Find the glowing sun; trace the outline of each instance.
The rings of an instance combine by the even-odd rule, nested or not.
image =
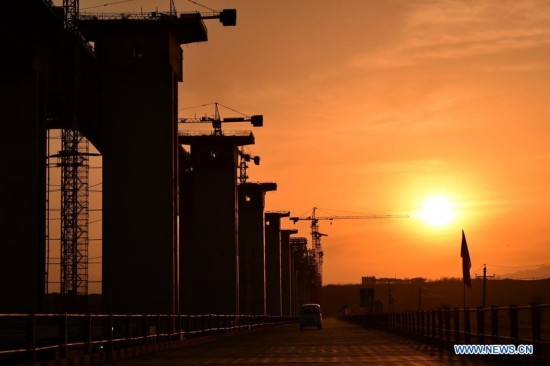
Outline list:
[[[436,196],[426,199],[423,204],[421,211],[418,212],[418,216],[426,223],[431,226],[438,227],[446,225],[450,223],[454,219],[455,215],[451,201],[447,197],[441,196]]]

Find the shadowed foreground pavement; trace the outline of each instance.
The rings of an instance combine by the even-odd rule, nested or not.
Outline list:
[[[134,366],[190,365],[318,365],[433,365],[488,365],[488,363],[476,361],[452,354],[446,350],[399,337],[382,331],[366,329],[335,319],[324,319],[324,330],[311,329],[299,330],[297,324],[282,326],[256,333],[221,339],[217,342],[156,353],[111,364]]]

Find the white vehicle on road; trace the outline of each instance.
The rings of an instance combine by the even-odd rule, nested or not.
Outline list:
[[[309,326],[316,327],[319,329],[322,329],[322,316],[321,309],[319,304],[303,304],[301,307],[299,315],[300,315],[300,328],[301,330],[305,327]]]

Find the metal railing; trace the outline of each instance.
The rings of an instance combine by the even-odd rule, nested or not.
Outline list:
[[[179,130],[178,135],[183,137],[192,136],[192,137],[197,136],[217,136],[214,131],[208,130]],[[235,137],[244,137],[253,136],[253,133],[251,131],[243,130],[222,130],[222,136]]]
[[[364,325],[432,339],[445,341],[454,344],[532,344],[534,349],[534,356],[550,360],[550,304],[534,304],[529,306],[521,306],[511,305],[507,307],[493,306],[489,308],[480,307],[473,309],[468,308],[462,309],[457,308],[451,309],[424,310],[377,314],[366,314],[343,316],[344,320]]]
[[[153,343],[196,338],[205,336],[251,329],[268,325],[281,324],[296,321],[296,318],[289,317],[258,315],[220,315],[216,314],[194,315],[149,315],[89,314],[0,314],[0,364],[15,364],[67,358],[71,355],[88,355],[100,352],[110,353],[115,350]]]
[[[167,11],[163,12],[154,11],[152,12],[141,13],[131,12],[117,13],[95,12],[81,12],[79,15],[79,20],[144,20],[173,19],[177,19],[177,15],[171,14]]]

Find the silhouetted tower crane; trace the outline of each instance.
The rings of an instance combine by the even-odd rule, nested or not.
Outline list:
[[[251,123],[253,127],[263,127],[263,115],[256,115],[248,116],[231,108],[222,105],[214,101],[215,110],[214,108],[214,116],[207,116],[187,118],[179,118],[178,123],[211,123],[213,128],[213,135],[218,136],[223,136],[222,127],[222,123],[249,122]],[[247,174],[248,162],[253,161],[255,165],[260,165],[260,157],[244,152],[244,147],[238,151],[240,160],[239,165],[239,182],[244,183],[248,178]],[[220,106],[242,115],[242,117],[236,117],[220,118],[219,107]]]
[[[223,136],[222,127],[222,123],[249,122],[251,123],[253,127],[263,127],[263,115],[255,115],[249,116],[228,107],[222,105],[214,101],[214,116],[191,117],[191,118],[186,117],[177,119],[179,123],[211,123],[213,128],[213,135],[218,136]],[[244,152],[244,147],[238,151],[240,160],[239,165],[239,182],[244,183],[248,178],[247,174],[248,162],[253,161],[255,165],[260,165],[260,157]],[[242,117],[234,117],[220,118],[219,107],[220,106],[242,115]]]
[[[255,165],[259,165],[260,163],[260,158],[259,156],[255,156],[249,153],[245,153],[244,149],[244,145],[239,151],[240,160],[239,165],[239,183],[245,183],[249,177],[248,178],[247,172],[248,166],[248,162],[253,161]]]
[[[322,287],[322,276],[323,254],[321,243],[321,237],[329,235],[319,232],[319,220],[328,220],[330,221],[335,220],[364,219],[374,219],[397,218],[408,218],[408,215],[358,215],[336,216],[317,216],[316,213],[317,207],[313,207],[312,214],[311,216],[292,217],[289,218],[294,224],[298,221],[304,220],[307,221],[311,221],[311,227],[312,249],[315,263],[317,267],[317,285]]]
[[[211,123],[214,130],[213,133],[215,135],[223,135],[222,130],[222,123],[246,122],[250,122],[253,127],[263,127],[263,115],[256,115],[248,116],[231,108],[227,107],[215,102],[215,109],[214,116],[209,116],[186,118],[179,118],[178,121],[180,123]],[[242,115],[242,117],[235,117],[221,118],[219,111],[219,106],[226,108]]]

